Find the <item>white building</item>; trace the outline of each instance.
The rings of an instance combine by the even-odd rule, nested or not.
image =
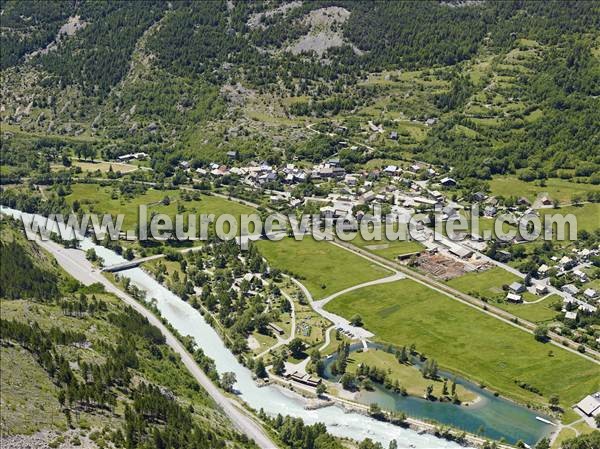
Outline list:
[[[575,407],[585,414],[586,416],[590,417],[594,417],[600,414],[600,391],[592,395],[589,395],[582,399]]]

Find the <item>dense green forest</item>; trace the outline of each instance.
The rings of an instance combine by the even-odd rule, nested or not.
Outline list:
[[[29,298],[44,299],[56,299],[59,294],[57,276],[52,272],[34,264],[24,245],[20,244],[15,240],[5,242],[0,240],[0,263],[3,267],[0,271],[0,297],[11,299]]]
[[[2,50],[0,54],[0,68],[10,67],[20,62],[24,55],[44,47],[53,40],[59,29],[69,15],[75,2],[71,0],[42,2],[8,0],[2,4],[2,31],[0,35],[0,46]]]

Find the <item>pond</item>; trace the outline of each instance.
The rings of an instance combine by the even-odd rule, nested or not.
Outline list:
[[[456,379],[456,383],[461,385],[479,396],[479,400],[474,404],[466,406],[447,402],[435,401],[413,396],[405,396],[385,388],[382,384],[372,383],[373,391],[362,390],[357,396],[357,401],[366,404],[376,403],[383,409],[403,412],[412,417],[435,421],[476,434],[481,434],[490,438],[498,440],[502,438],[513,444],[520,440],[532,446],[543,437],[548,436],[554,427],[535,418],[539,417],[550,420],[548,416],[519,405],[503,398],[499,397],[471,382],[443,371],[439,371],[439,376],[448,379]],[[337,358],[337,353],[325,360],[325,373],[332,381],[337,379],[331,375],[331,366]],[[350,345],[350,353],[363,350],[363,345],[359,343]],[[368,343],[369,350],[385,350],[382,344]],[[413,363],[418,369],[422,362],[413,357]]]

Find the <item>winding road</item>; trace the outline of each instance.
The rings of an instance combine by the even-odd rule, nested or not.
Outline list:
[[[271,351],[281,346],[289,344],[295,337],[296,331],[296,327],[295,308],[294,303],[291,297],[285,292],[281,291],[282,295],[288,300],[291,306],[291,329],[289,338],[284,339],[277,335],[278,342],[274,345],[268,348],[259,354],[255,358],[257,359],[263,357]]]
[[[183,363],[190,373],[229,418],[237,430],[253,440],[262,449],[274,449],[278,447],[270,438],[258,423],[251,418],[237,403],[224,395],[198,366],[192,356],[182,344],[154,314],[133,298],[118,288],[102,275],[100,271],[87,260],[83,251],[74,249],[66,249],[51,240],[45,241],[38,239],[38,244],[53,255],[61,267],[71,275],[86,285],[94,283],[100,283],[105,287],[106,291],[115,295],[142,315],[147,318],[150,323],[158,328],[164,336],[168,345],[180,356]]]

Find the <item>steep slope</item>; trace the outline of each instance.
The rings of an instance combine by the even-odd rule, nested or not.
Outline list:
[[[33,270],[45,275],[30,277],[18,300],[3,294],[0,304],[1,311],[2,371],[2,444],[22,446],[35,441],[44,441],[58,448],[62,443],[76,445],[82,442],[88,447],[137,447],[150,442],[157,447],[253,447],[245,439],[232,430],[232,426],[187,371],[179,359],[165,343],[164,337],[146,319],[98,286],[84,287],[63,272],[34,244],[25,240],[12,225],[2,222],[2,258],[18,255],[20,261],[7,273],[7,264],[2,264],[2,275],[12,275],[10,285],[16,289]],[[56,287],[55,295],[44,294],[47,281]]]

